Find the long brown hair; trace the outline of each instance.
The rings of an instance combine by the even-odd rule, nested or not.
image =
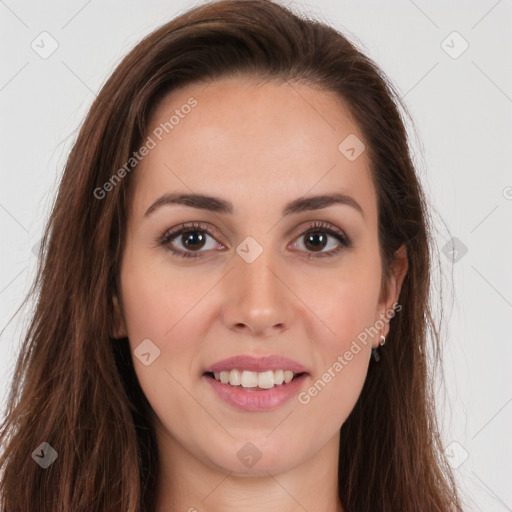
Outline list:
[[[345,100],[364,135],[378,198],[379,238],[385,285],[396,250],[405,243],[409,265],[399,299],[402,309],[391,321],[387,344],[378,363],[371,361],[363,391],[340,432],[339,497],[346,512],[441,512],[462,511],[455,482],[442,447],[435,411],[432,366],[426,354],[430,350],[440,362],[440,336],[431,312],[431,223],[422,190],[411,159],[402,111],[406,112],[399,95],[379,68],[341,33],[322,23],[297,14],[269,0],[224,0],[197,6],[148,35],[123,60],[97,95],[68,158],[57,197],[41,242],[39,271],[28,296],[37,295],[37,304],[17,361],[5,418],[1,426],[1,505],[4,512],[154,511],[159,460],[150,407],[136,379],[127,338],[115,341],[111,336],[126,221],[126,208],[133,169],[99,198],[98,190],[124,165],[147,137],[148,119],[163,96],[185,84],[247,74],[265,80],[278,79],[336,92]],[[56,461],[44,470],[34,461],[33,450],[49,450],[44,441],[58,453]]]

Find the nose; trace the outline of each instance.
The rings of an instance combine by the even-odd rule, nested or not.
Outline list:
[[[264,251],[254,262],[248,263],[241,258],[224,281],[225,291],[224,295],[225,299],[222,309],[222,319],[224,324],[228,329],[255,336],[266,337],[275,335],[288,329],[292,322],[294,294],[288,289],[283,271],[271,262]]]

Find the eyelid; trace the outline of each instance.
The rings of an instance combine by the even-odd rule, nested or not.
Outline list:
[[[336,249],[324,252],[321,251],[317,253],[308,251],[306,250],[307,258],[327,258],[330,256],[334,256],[342,249],[347,249],[353,247],[352,239],[348,237],[344,231],[328,221],[323,221],[315,220],[308,227],[300,229],[300,232],[294,236],[294,244],[296,239],[309,233],[320,232],[328,233],[327,235],[336,239],[339,245]]]
[[[181,234],[189,232],[198,231],[206,233],[217,241],[217,238],[222,238],[221,236],[212,234],[211,231],[216,233],[218,230],[210,224],[199,221],[191,221],[172,228],[166,229],[161,235],[157,235],[156,240],[155,238],[156,245],[164,245]],[[218,242],[222,245],[226,245],[221,242]]]
[[[336,233],[338,235],[343,237],[348,240],[348,238],[344,231],[335,225],[328,221],[318,220],[310,221],[302,223],[301,226],[307,225],[306,227],[298,228],[299,232],[297,236],[299,236],[308,232],[313,231],[316,229],[323,229],[327,231],[331,231]]]
[[[309,226],[296,229],[299,231],[294,237],[292,243],[296,243],[297,238],[305,235],[310,232],[323,231],[329,236],[337,239],[339,245],[336,249],[324,252],[323,251],[315,252],[298,250],[298,252],[307,252],[307,258],[326,258],[336,255],[341,249],[352,247],[352,240],[346,235],[344,231],[328,221],[323,221],[317,220],[303,223]],[[217,240],[217,235],[214,236],[210,231],[218,232],[216,228],[208,223],[200,221],[190,221],[176,227],[165,230],[162,234],[157,236],[155,240],[156,246],[168,246],[169,242],[181,234],[195,231],[204,232],[215,240],[225,248],[225,244]],[[202,254],[210,251],[184,251],[181,249],[174,249],[166,247],[173,255],[192,258],[206,257]]]

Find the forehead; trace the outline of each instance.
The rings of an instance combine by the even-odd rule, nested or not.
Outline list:
[[[367,155],[364,150],[356,159],[347,159],[345,139],[362,145],[363,136],[346,105],[336,94],[301,84],[275,81],[259,83],[249,79],[227,78],[205,84],[192,84],[171,93],[160,103],[149,120],[147,136],[154,142],[153,147],[141,161],[134,174],[135,186],[134,210],[139,211],[162,193],[175,191],[201,193],[227,198],[235,204],[235,212],[244,205],[257,207],[272,202],[280,209],[282,204],[300,196],[336,192],[349,193],[373,215],[376,201]]]

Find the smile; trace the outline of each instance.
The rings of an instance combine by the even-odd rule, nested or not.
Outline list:
[[[232,369],[213,373],[215,380],[236,387],[264,389],[270,389],[283,383],[287,384],[293,380],[300,373],[295,373],[291,370],[284,370],[280,369],[274,370],[268,370],[263,372],[259,372],[244,370]]]
[[[257,372],[233,370],[241,374],[240,379],[241,384],[234,385],[230,383],[232,371],[225,371],[222,377],[225,381],[229,376],[229,381],[221,383],[221,374],[217,379],[213,373],[208,372],[203,375],[203,379],[212,387],[217,397],[232,407],[246,411],[261,411],[275,408],[290,400],[300,392],[309,373],[292,374],[291,381],[288,373],[285,380],[284,370]],[[283,383],[277,384],[275,379],[276,374],[278,379],[283,378]],[[259,386],[260,375],[263,384],[269,387],[263,388]],[[270,386],[273,377],[275,381]],[[255,385],[258,378],[258,385]]]

